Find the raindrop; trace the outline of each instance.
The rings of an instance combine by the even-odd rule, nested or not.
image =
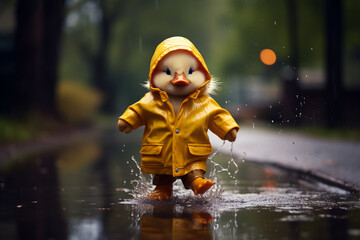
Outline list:
[[[244,152],[243,153],[246,157],[246,152]]]
[[[272,105],[270,105],[269,108],[272,109]]]
[[[237,112],[238,111],[241,109],[237,108]]]
[[[296,80],[299,81],[299,78],[297,76]]]
[[[255,123],[252,123],[252,126],[254,130],[255,128]]]
[[[272,123],[274,123],[274,120],[271,120]]]
[[[306,73],[305,77],[307,78],[308,76]]]
[[[309,49],[312,51],[315,49],[311,48]]]
[[[244,161],[246,160],[242,159],[242,163],[246,162]]]
[[[295,144],[295,142],[292,143]]]
[[[274,20],[274,24],[276,27],[277,23],[276,20]]]
[[[283,46],[283,49],[285,49],[285,46]]]
[[[297,94],[296,96],[297,100],[299,96]]]
[[[22,208],[24,206],[22,205],[17,205],[17,208]]]
[[[298,160],[296,156],[295,157],[296,162]]]

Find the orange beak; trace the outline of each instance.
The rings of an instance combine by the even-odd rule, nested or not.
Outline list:
[[[183,72],[180,76],[178,73],[175,73],[175,77],[174,78],[170,83],[175,86],[186,86],[190,84],[191,82],[191,81],[187,79],[184,73]]]

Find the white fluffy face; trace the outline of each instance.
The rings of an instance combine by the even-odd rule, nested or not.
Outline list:
[[[153,86],[167,92],[168,95],[173,96],[184,96],[188,95],[196,90],[204,83],[206,79],[205,75],[203,71],[200,67],[197,59],[191,54],[185,51],[175,51],[167,55],[159,62],[158,66],[153,75],[152,80]],[[190,80],[190,84],[186,86],[177,86],[170,83],[174,78],[176,73],[180,75],[184,74],[187,79]]]

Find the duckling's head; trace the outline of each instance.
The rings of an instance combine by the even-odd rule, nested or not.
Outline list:
[[[195,56],[188,51],[184,50],[177,50],[169,53],[161,59],[153,73],[152,78],[152,83],[153,87],[158,88],[166,92],[170,96],[186,96],[190,94],[195,91],[205,83],[206,79],[206,71]]]

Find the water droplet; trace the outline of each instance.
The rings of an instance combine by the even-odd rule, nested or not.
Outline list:
[[[238,111],[241,109],[237,108],[237,112]]]
[[[272,105],[270,105],[269,108],[272,109]]]
[[[312,51],[315,49],[311,48],[309,49]]]
[[[276,20],[274,20],[274,24],[276,27],[277,23]]]
[[[296,156],[295,157],[296,162],[298,160]]]
[[[274,120],[271,120],[272,123],[274,123]]]
[[[307,78],[308,76],[306,73],[305,77]]]
[[[255,128],[255,123],[252,123],[252,126],[254,130]]]
[[[244,161],[246,160],[242,159],[242,163],[246,162]]]

